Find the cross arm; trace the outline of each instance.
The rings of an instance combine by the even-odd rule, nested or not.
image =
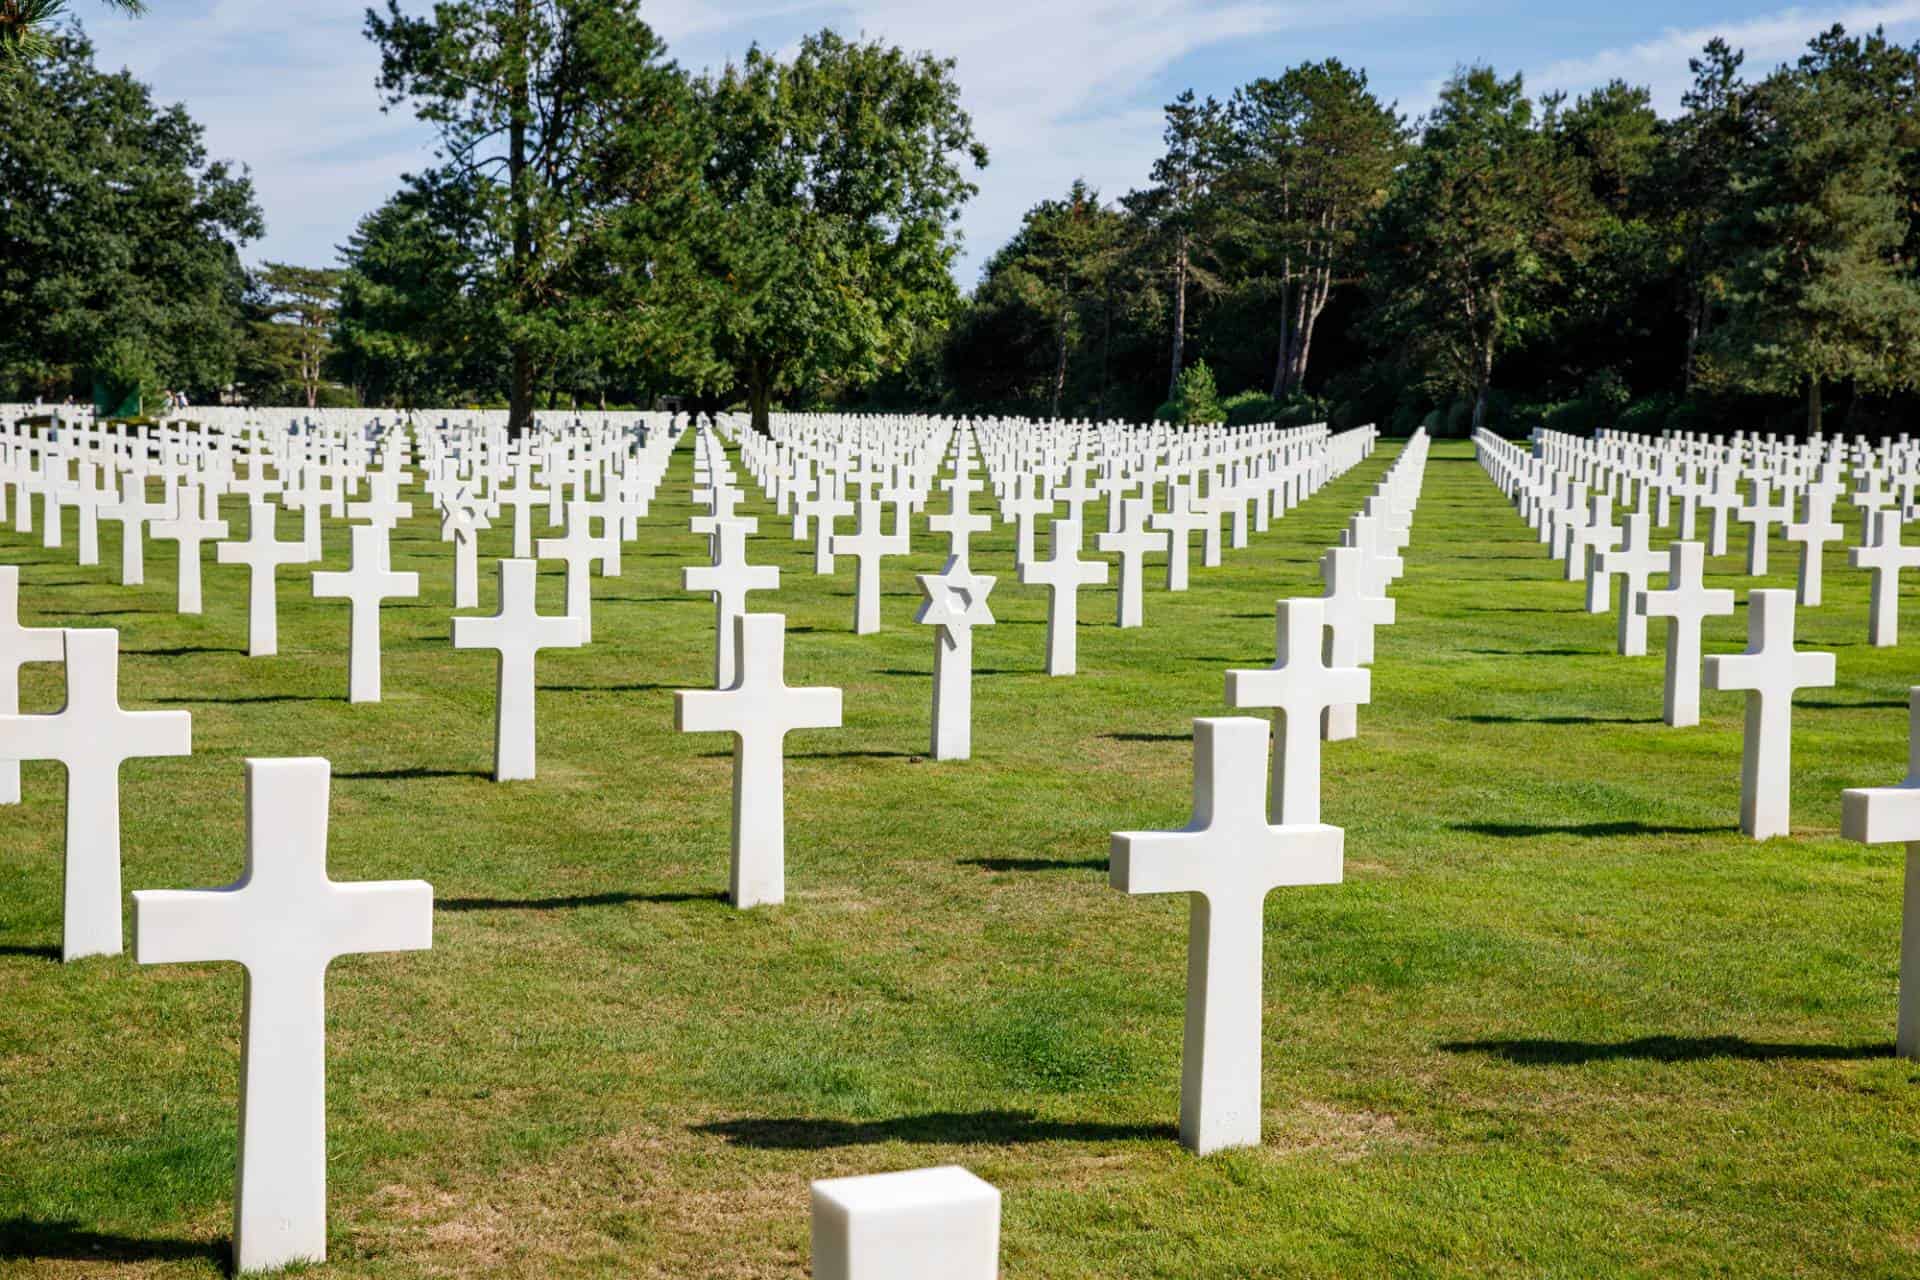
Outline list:
[[[418,880],[403,881],[327,883],[327,889],[338,923],[328,936],[333,956],[432,949],[433,890],[430,883]]]
[[[229,887],[207,890],[151,890],[134,892],[134,950],[137,964],[154,964],[214,961],[245,962],[246,955],[233,924],[245,881]]]
[[[1896,787],[1847,789],[1843,791],[1841,831],[1845,839],[1869,844],[1920,841],[1920,786],[1910,784]]]

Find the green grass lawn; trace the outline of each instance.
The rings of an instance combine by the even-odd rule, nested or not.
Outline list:
[[[976,633],[974,759],[927,762],[932,629],[913,625],[916,572],[938,569],[946,541],[919,530],[914,556],[887,562],[882,634],[852,636],[852,561],[826,579],[763,501],[751,559],[780,565],[783,588],[751,602],[789,617],[788,681],[845,688],[845,727],[788,740],[788,903],[741,914],[725,905],[731,741],[673,732],[671,690],[710,682],[712,606],[679,586],[705,545],[686,531],[691,450],[683,447],[619,579],[596,580],[593,646],[541,656],[539,781],[491,783],[493,655],[450,650],[451,556],[422,500],[395,540],[396,567],[421,571],[423,599],[385,610],[385,702],[346,705],[346,607],[311,601],[304,570],[282,571],[281,657],[245,658],[244,570],[208,564],[205,616],[175,616],[170,543],[150,546],[146,588],[117,587],[118,526],[103,526],[101,568],[4,531],[0,556],[23,565],[22,616],[32,624],[120,628],[124,704],[192,710],[195,755],[129,764],[121,785],[127,889],[214,887],[240,871],[244,756],[324,755],[334,763],[330,873],[337,879],[427,878],[439,902],[432,952],[342,959],[329,975],[330,1276],[796,1277],[805,1273],[810,1179],[960,1162],[1002,1189],[1007,1277],[1910,1275],[1920,1272],[1920,1070],[1892,1058],[1901,855],[1839,840],[1839,789],[1901,777],[1920,607],[1904,609],[1905,648],[1866,647],[1866,580],[1829,549],[1826,607],[1800,616],[1801,645],[1839,653],[1839,686],[1803,695],[1795,711],[1795,838],[1756,844],[1737,835],[1741,698],[1706,692],[1700,728],[1661,725],[1662,622],[1644,659],[1614,657],[1612,617],[1594,617],[1460,442],[1436,445],[1359,739],[1327,746],[1324,819],[1347,829],[1344,885],[1275,891],[1267,903],[1264,1147],[1200,1161],[1176,1145],[1187,904],[1121,895],[1106,884],[1109,832],[1183,826],[1190,811],[1192,717],[1223,714],[1223,670],[1272,661],[1274,599],[1319,591],[1316,561],[1395,453],[1390,445],[1286,518],[1178,597],[1150,589],[1144,630],[1114,629],[1112,588],[1083,592],[1079,677],[1043,676],[1045,593],[1014,581],[1009,527],[974,543],[1000,625]],[[24,805],[0,811],[0,1266],[6,1277],[220,1275],[231,1225],[242,974],[232,965],[58,964],[63,799],[58,767],[27,764]],[[1744,648],[1745,609],[1707,624],[1707,652]],[[59,706],[58,669],[28,668],[25,709]],[[1739,530],[1714,585],[1748,587]],[[1770,585],[1790,585],[1797,548],[1776,543]],[[560,567],[546,566],[542,607],[561,609]],[[330,527],[328,567],[345,567],[347,537]]]

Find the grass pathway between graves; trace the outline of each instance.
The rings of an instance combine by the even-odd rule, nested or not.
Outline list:
[[[741,915],[724,905],[730,761],[725,737],[673,733],[670,690],[710,678],[711,605],[678,587],[701,545],[686,531],[687,448],[617,580],[596,581],[595,645],[541,656],[539,781],[489,782],[493,657],[449,650],[450,560],[422,506],[395,543],[398,566],[423,572],[423,600],[387,608],[384,704],[344,704],[346,613],[283,571],[282,657],[245,659],[243,572],[208,564],[205,617],[174,615],[169,543],[153,545],[145,589],[111,586],[118,527],[103,525],[100,569],[5,531],[29,622],[121,629],[125,705],[192,709],[195,755],[128,765],[122,787],[127,888],[214,886],[240,868],[243,756],[321,754],[334,761],[331,870],[336,880],[423,876],[439,898],[431,953],[342,959],[329,976],[330,1266],[334,1276],[796,1277],[805,1273],[808,1180],[958,1161],[1003,1189],[1008,1278],[1315,1275],[1911,1275],[1920,1269],[1920,1073],[1892,1059],[1899,853],[1838,840],[1838,790],[1900,777],[1920,608],[1905,609],[1901,649],[1865,646],[1866,577],[1829,560],[1828,607],[1801,618],[1803,643],[1839,653],[1839,684],[1797,708],[1795,838],[1756,845],[1737,836],[1740,701],[1708,693],[1700,729],[1660,725],[1661,625],[1646,659],[1613,657],[1611,619],[1592,616],[1458,442],[1434,448],[1394,627],[1383,634],[1360,739],[1327,750],[1325,817],[1348,830],[1345,885],[1276,891],[1268,901],[1265,1148],[1199,1161],[1175,1145],[1186,931],[1184,900],[1126,898],[1105,883],[1109,832],[1182,826],[1190,813],[1190,719],[1222,712],[1222,671],[1271,661],[1273,599],[1317,590],[1315,561],[1395,451],[1389,446],[1179,596],[1150,591],[1144,631],[1113,629],[1111,589],[1083,595],[1080,677],[1041,676],[1045,593],[1013,581],[1009,529],[976,543],[1000,626],[978,633],[974,760],[925,763],[932,633],[913,624],[914,572],[938,568],[942,538],[887,566],[884,633],[851,635],[852,571],[822,579],[762,502],[752,559],[781,565],[783,588],[752,603],[789,615],[789,681],[845,687],[846,727],[789,739],[789,903]],[[220,1275],[231,1214],[241,976],[232,966],[58,965],[62,778],[55,765],[27,765],[25,805],[0,812],[0,1274],[23,1277]],[[25,708],[58,706],[58,670],[29,668]],[[1707,650],[1740,648],[1745,611],[1707,623]],[[1717,583],[1741,587],[1738,534]],[[559,611],[561,575],[549,564],[542,606]],[[1778,544],[1774,585],[1788,584],[1794,549]],[[329,531],[330,567],[344,567],[346,537]]]

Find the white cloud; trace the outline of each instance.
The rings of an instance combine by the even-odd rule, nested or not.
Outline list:
[[[1747,54],[1742,72],[1750,78],[1762,77],[1780,64],[1796,60],[1810,38],[1837,23],[1859,35],[1883,25],[1894,38],[1920,33],[1920,0],[1898,0],[1888,3],[1838,8],[1791,8],[1726,24],[1664,31],[1652,40],[1579,58],[1553,62],[1527,79],[1535,89],[1564,89],[1575,94],[1616,79],[1650,88],[1655,108],[1665,115],[1679,112],[1681,96],[1693,81],[1687,63],[1716,35]]]

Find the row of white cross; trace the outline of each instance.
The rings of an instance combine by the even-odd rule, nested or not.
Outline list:
[[[1790,834],[1792,698],[1798,689],[1833,687],[1838,676],[1835,655],[1794,648],[1796,593],[1782,588],[1750,591],[1746,652],[1704,658],[1707,688],[1747,693],[1742,764],[1741,830],[1757,839]],[[1704,586],[1704,559],[1710,548],[1697,541],[1675,541],[1668,549],[1666,590],[1646,590],[1646,575],[1658,567],[1658,557],[1647,548],[1648,513],[1629,515],[1624,555],[1644,557],[1606,563],[1622,551],[1605,551],[1595,558],[1601,572],[1620,573],[1621,654],[1645,654],[1644,618],[1667,618],[1665,721],[1670,726],[1698,725],[1702,619],[1734,612],[1734,592]],[[1842,834],[1853,841],[1907,844],[1896,1054],[1920,1059],[1920,687],[1910,696],[1910,758],[1907,778],[1895,788],[1849,789],[1842,796]],[[1878,532],[1873,540],[1850,554],[1852,565],[1873,569],[1873,645],[1891,645],[1898,570],[1920,564],[1920,548],[1901,548],[1898,533],[1904,510],[1875,503],[1862,512],[1864,521]],[[1547,491],[1560,489],[1516,447],[1486,432],[1474,440],[1482,465],[1538,526],[1573,529],[1571,507],[1551,504]],[[1817,605],[1820,599],[1819,546],[1842,535],[1830,516],[1835,480],[1809,482],[1801,495],[1804,519],[1787,534],[1803,548],[1797,603]],[[1909,495],[1920,480],[1920,460],[1902,438],[1886,448]],[[1607,494],[1593,497],[1593,517],[1583,530],[1569,533],[1570,558],[1605,519]],[[1690,452],[1741,454],[1744,446],[1690,440],[1676,442]],[[1844,448],[1818,449],[1826,473],[1833,477]],[[1793,451],[1772,450],[1768,466],[1789,466]],[[1638,645],[1628,644],[1627,618],[1641,618]],[[1564,442],[1548,441],[1547,456],[1566,456]],[[1866,471],[1877,491],[1881,470]],[[1764,526],[1755,526],[1755,543],[1764,542]],[[1726,477],[1738,469],[1730,463],[1717,473]]]

